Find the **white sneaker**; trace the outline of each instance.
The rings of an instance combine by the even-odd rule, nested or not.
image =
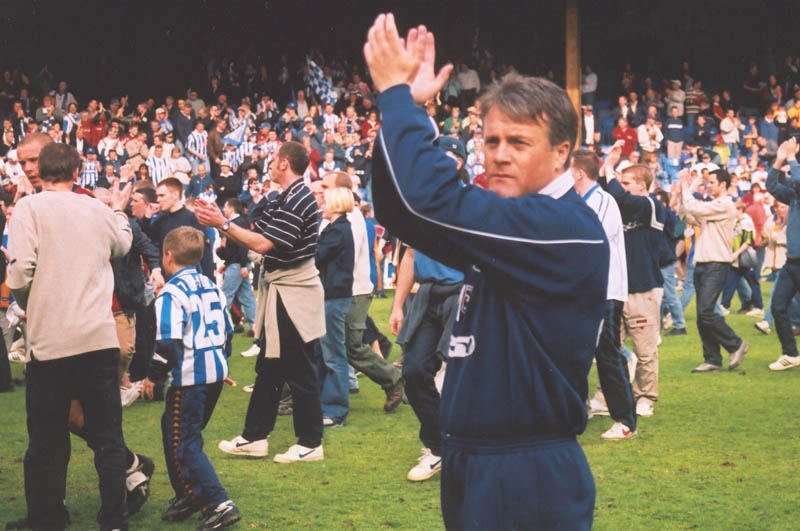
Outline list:
[[[636,405],[636,414],[640,416],[647,417],[653,416],[654,412],[653,404],[648,401],[639,401]]]
[[[592,415],[603,416],[609,416],[610,414],[607,405],[593,398],[589,401],[590,411]]]
[[[254,386],[252,383],[251,385],[247,385],[243,387],[243,391],[247,393],[252,393],[254,388]]]
[[[244,357],[253,357],[257,356],[260,352],[260,348],[257,344],[253,344],[250,348],[246,350],[241,352],[241,356]]]
[[[783,354],[774,362],[769,365],[769,369],[773,371],[780,371],[793,368],[794,367],[800,366],[800,356],[788,356]]]
[[[218,447],[223,452],[234,455],[241,455],[255,457],[263,457],[268,455],[268,439],[249,441],[241,436],[237,436],[230,441],[224,440],[219,442]]]
[[[120,387],[121,403],[123,407],[128,407],[140,397],[141,391],[141,382],[137,382],[129,388],[124,387]]]
[[[722,311],[723,316],[728,316],[730,312],[729,308],[728,308],[724,306],[720,306]]]
[[[15,363],[26,363],[27,359],[25,355],[21,352],[17,350],[15,350],[8,353],[8,361]]]
[[[605,440],[620,440],[632,438],[637,435],[637,431],[632,431],[626,426],[620,422],[615,422],[615,424],[608,430],[601,435],[601,438]]]
[[[279,463],[307,462],[314,461],[319,461],[324,459],[323,445],[321,445],[315,448],[310,448],[297,444],[295,444],[288,449],[286,453],[278,454],[274,457],[274,462]]]
[[[423,448],[422,455],[418,458],[419,463],[408,472],[407,479],[410,481],[423,481],[430,478],[441,470],[441,457],[432,454],[430,448]]]
[[[769,335],[771,332],[771,328],[769,322],[765,320],[760,320],[762,321],[759,321],[754,324],[755,328],[759,330],[761,332],[766,335]]]
[[[757,317],[761,319],[762,318],[764,317],[765,313],[763,309],[755,307],[746,312],[747,317],[748,316]]]
[[[666,330],[672,327],[673,325],[673,320],[672,315],[669,313],[663,317],[662,322],[662,330]]]

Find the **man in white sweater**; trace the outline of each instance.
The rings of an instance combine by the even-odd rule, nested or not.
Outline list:
[[[131,190],[128,186],[122,194],[116,186],[112,198],[112,210],[91,197],[72,193],[80,162],[78,152],[69,145],[52,143],[44,146],[38,156],[38,172],[44,192],[21,199],[17,204],[9,235],[8,285],[19,304],[27,312],[31,360],[28,365],[27,401],[29,445],[23,462],[29,528],[61,529],[68,523],[64,505],[69,447],[68,419],[71,399],[77,396],[82,401],[86,432],[96,442],[93,446],[101,496],[101,508],[97,518],[102,530],[127,528],[126,491],[126,455],[121,423],[121,408],[117,377],[119,345],[110,304],[114,282],[109,257],[125,256],[130,247],[133,235],[123,209]]]

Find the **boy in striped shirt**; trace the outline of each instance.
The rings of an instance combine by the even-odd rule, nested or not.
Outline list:
[[[196,266],[204,254],[204,233],[190,227],[180,227],[168,233],[164,241],[162,262],[166,273],[171,276],[156,300],[157,329],[156,348],[148,376],[143,383],[143,393],[152,399],[153,381],[163,381],[168,369],[173,378],[166,395],[165,411],[162,417],[162,434],[168,473],[176,496],[162,516],[164,521],[182,521],[201,509],[204,515],[199,530],[217,529],[231,525],[241,519],[238,508],[228,497],[203,449],[202,431],[210,419],[228,373],[228,360],[233,329],[225,307],[224,296],[211,280],[197,272]]]
[[[192,166],[193,175],[198,173],[198,165],[203,164],[208,166],[208,154],[207,150],[208,134],[205,130],[205,125],[202,120],[198,120],[195,126],[195,130],[190,133],[187,142],[187,150],[191,155],[190,159]]]

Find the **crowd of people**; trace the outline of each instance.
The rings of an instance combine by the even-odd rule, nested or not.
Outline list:
[[[433,73],[432,38],[421,26],[402,45],[426,50],[420,73],[390,64],[388,51],[394,22],[379,17],[364,49],[369,71],[309,56],[293,76],[285,58],[275,81],[264,67],[237,71],[231,62],[213,72],[206,90],[189,89],[179,97],[131,102],[127,96],[84,102],[61,80],[54,89],[7,70],[0,81],[3,128],[0,146],[0,197],[8,271],[0,300],[0,386],[4,392],[27,384],[30,445],[24,461],[28,514],[7,529],[62,529],[70,518],[63,504],[70,430],[95,450],[103,500],[98,520],[102,529],[125,529],[127,514],[138,512],[148,497],[154,461],[125,447],[119,411],[139,399],[166,401],[161,430],[174,498],[161,518],[176,522],[202,511],[201,530],[228,526],[242,518],[202,449],[202,434],[227,378],[234,331],[253,338],[253,345],[239,355],[257,357],[255,378],[241,433],[218,443],[219,451],[240,456],[265,457],[278,414],[292,414],[297,443],[273,458],[278,464],[323,460],[323,430],[347,426],[350,394],[358,391],[358,371],[383,388],[387,414],[408,402],[419,420],[422,455],[406,476],[411,482],[429,479],[444,468],[442,501],[447,526],[480,527],[494,522],[468,500],[495,496],[487,484],[466,484],[469,474],[483,474],[475,440],[535,441],[582,432],[588,415],[610,415],[614,421],[602,439],[624,440],[637,435],[637,416],[653,416],[658,398],[658,346],[662,337],[689,334],[684,312],[695,292],[703,360],[692,373],[722,371],[725,348],[731,371],[743,363],[749,347],[725,322],[735,293],[761,333],[778,332],[782,354],[768,368],[778,371],[800,366],[794,335],[800,331],[798,216],[800,170],[795,159],[800,133],[800,78],[794,57],[763,81],[754,65],[733,99],[729,90],[709,95],[686,63],[676,77],[659,84],[625,69],[613,108],[597,95],[597,74],[585,66],[580,118],[555,84],[482,61],[476,71],[468,61]],[[553,450],[578,461],[580,481],[569,486],[555,477],[553,492],[579,492],[568,517],[578,529],[591,519],[594,487],[585,460],[570,446]],[[398,363],[387,362],[392,343],[368,316],[372,297],[382,296],[388,270],[395,290],[389,326],[404,354]],[[515,175],[520,150],[549,145],[531,159],[538,181],[522,182]],[[571,332],[556,340],[547,329],[576,315],[571,290],[578,286],[586,299]],[[588,399],[586,376],[593,355],[597,361],[599,389]],[[499,366],[474,354],[491,346],[509,354]],[[97,316],[96,322],[71,327],[60,313]],[[26,363],[25,380],[14,383],[7,360]],[[761,298],[764,270],[775,280],[768,305]],[[485,411],[488,396],[507,401],[507,407]],[[552,358],[561,351],[574,352],[574,364]],[[547,102],[532,111],[514,98]],[[440,381],[445,366],[452,382],[444,395]],[[582,271],[586,255],[605,266]],[[529,132],[507,133],[521,123],[536,126]],[[508,198],[529,198],[530,213]],[[528,215],[533,234],[516,232]],[[565,377],[556,383],[542,376],[554,370]],[[483,384],[484,380],[511,386],[506,392]],[[62,225],[52,234],[37,227]],[[553,214],[545,223],[536,208]],[[532,489],[525,479],[513,488]]]

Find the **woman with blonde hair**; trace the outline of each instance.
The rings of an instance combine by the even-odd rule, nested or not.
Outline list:
[[[325,292],[325,309],[326,335],[319,340],[319,346],[322,354],[320,367],[321,399],[324,427],[340,427],[345,425],[346,416],[349,410],[349,383],[347,357],[345,339],[345,319],[352,301],[355,252],[352,230],[346,214],[354,209],[354,198],[351,190],[341,187],[335,187],[324,190],[324,204],[319,205],[323,211],[323,217],[327,222],[318,239],[315,260]]]

